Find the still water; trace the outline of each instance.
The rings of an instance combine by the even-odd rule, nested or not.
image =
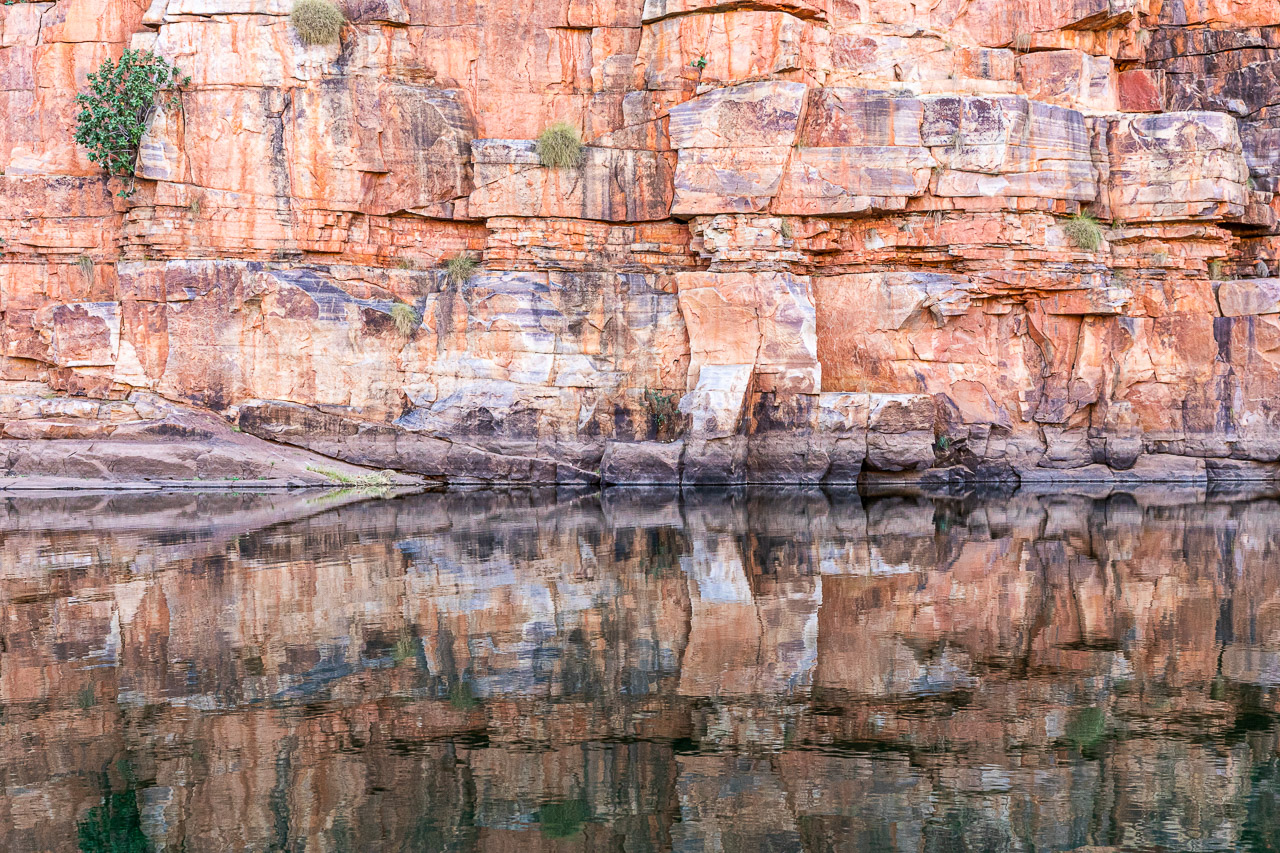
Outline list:
[[[478,492],[369,499],[359,494],[80,496],[9,498],[0,503],[0,846],[4,851],[823,851],[1280,850],[1280,501],[1171,494],[932,499],[772,489],[766,492]]]

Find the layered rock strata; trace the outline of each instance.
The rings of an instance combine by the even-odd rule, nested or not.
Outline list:
[[[0,364],[6,393],[110,405],[155,397],[211,410],[255,435],[364,465],[459,482],[852,482],[867,478],[1188,479],[1273,476],[1279,469],[1280,244],[1274,193],[1280,188],[1280,11],[1274,4],[1095,0],[948,3],[930,9],[889,0],[720,3],[707,0],[351,1],[340,45],[304,47],[291,27],[285,0],[60,0],[0,7]],[[130,46],[154,50],[193,78],[177,102],[151,115],[128,199],[74,145],[75,95],[101,60]],[[579,128],[587,145],[578,167],[544,168],[532,140],[557,119]],[[40,436],[6,421],[6,440],[84,440],[76,431]],[[448,276],[443,263],[461,256],[480,262],[473,276]]]

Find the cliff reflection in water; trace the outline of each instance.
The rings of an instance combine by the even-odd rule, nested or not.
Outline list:
[[[775,490],[764,494],[546,493],[426,495],[367,503],[300,495],[22,498],[0,504],[3,616],[0,661],[0,848],[7,850],[840,851],[1064,850],[1086,845],[1149,850],[1280,850],[1280,503],[1271,500],[1190,502],[1052,497],[938,502]]]

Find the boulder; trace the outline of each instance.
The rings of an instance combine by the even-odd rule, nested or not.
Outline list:
[[[606,443],[601,466],[601,480],[607,484],[632,485],[662,485],[679,484],[681,480],[681,459],[684,449],[684,441],[664,442],[611,442]]]

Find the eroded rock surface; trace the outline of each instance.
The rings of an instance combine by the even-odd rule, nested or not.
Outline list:
[[[141,394],[205,410],[258,436],[359,464],[466,482],[855,482],[864,477],[1065,479],[1269,477],[1280,458],[1279,364],[1280,8],[1265,2],[959,0],[955,3],[649,0],[424,3],[414,0],[348,0],[341,44],[305,47],[292,29],[285,0],[58,0],[0,6],[0,394],[96,406],[73,431],[112,442],[111,406]],[[74,142],[76,95],[100,61],[131,45],[176,61],[192,82],[149,117],[133,180],[106,179]],[[577,166],[544,168],[534,141],[555,120],[576,126],[586,144]],[[67,467],[44,441],[62,430],[5,416],[4,439],[54,473]],[[914,414],[909,424],[877,415],[905,398]]]

